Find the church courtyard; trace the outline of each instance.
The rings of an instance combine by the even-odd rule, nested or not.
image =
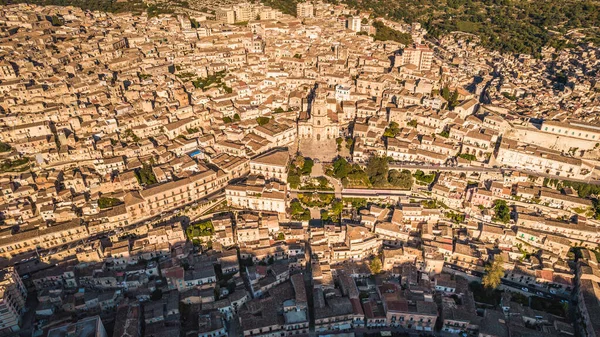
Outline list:
[[[337,145],[335,139],[325,139],[317,140],[313,138],[306,139],[300,139],[299,144],[299,150],[302,155],[313,159],[317,159],[323,162],[330,162],[334,160],[337,155]]]

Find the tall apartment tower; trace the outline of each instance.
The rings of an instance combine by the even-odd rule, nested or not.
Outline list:
[[[314,7],[312,3],[308,2],[303,2],[305,3],[299,3],[297,6],[297,17],[300,18],[310,18],[314,17]]]
[[[418,71],[427,71],[431,70],[432,63],[433,59],[433,52],[430,48],[425,45],[415,45],[412,47],[405,48],[402,54],[401,59],[401,64],[395,64],[398,65],[404,65],[411,64],[416,66]]]
[[[215,10],[216,21],[223,22],[221,23],[231,24],[235,23],[235,12],[233,8],[231,7],[225,7]]]
[[[235,22],[240,22],[253,20],[257,17],[253,10],[253,6],[251,4],[247,3],[241,3],[243,4],[234,5],[233,8],[235,16]]]
[[[0,272],[0,336],[10,335],[20,330],[20,318],[26,303],[27,291],[21,279],[12,266],[1,271]]]
[[[361,22],[362,19],[358,16],[354,16],[348,19],[348,28],[353,31],[356,32],[360,32],[361,30],[362,25]]]

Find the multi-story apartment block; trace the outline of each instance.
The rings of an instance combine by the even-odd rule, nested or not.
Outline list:
[[[427,71],[431,70],[433,59],[433,50],[424,45],[414,45],[413,47],[409,47],[404,49],[400,59],[401,60],[400,64],[395,64],[399,66],[402,65],[414,65],[418,71]]]
[[[314,17],[314,7],[312,3],[310,2],[302,2],[304,3],[299,3],[297,6],[297,17],[300,18],[310,18]]]
[[[0,238],[0,256],[5,257],[11,257],[21,253],[34,251],[37,249],[48,249],[84,239],[89,235],[87,228],[80,223],[79,219],[46,227],[44,228],[34,229],[20,232]]]
[[[227,186],[225,190],[227,203],[231,206],[244,208],[259,211],[268,211],[281,213],[285,213],[286,209],[286,186],[278,183],[269,183],[265,185],[263,180],[262,185],[254,183],[255,184],[240,184]]]
[[[27,291],[21,279],[13,267],[9,267],[0,272],[0,292],[0,335],[4,336],[8,336],[20,330],[21,315],[25,307],[25,303],[27,296]]]

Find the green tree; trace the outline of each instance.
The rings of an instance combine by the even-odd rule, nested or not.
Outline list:
[[[485,274],[482,279],[482,283],[486,289],[492,290],[497,288],[501,283],[501,279],[504,275],[504,269],[503,264],[504,262],[502,256],[498,255],[494,259],[492,263],[488,263],[485,267]]]
[[[593,206],[592,208],[594,213],[594,217],[596,220],[600,220],[600,200],[596,198],[592,200]]]
[[[366,172],[372,185],[378,187],[384,186],[388,183],[388,179],[389,159],[386,157],[374,156],[369,159],[366,169]]]
[[[291,211],[292,215],[302,214],[304,212],[304,208],[301,203],[301,202],[297,200],[293,200],[290,204]]]
[[[395,187],[402,189],[411,190],[413,183],[413,178],[409,170],[404,170],[400,171],[398,170],[390,170],[388,174],[388,180],[389,184]]]
[[[411,35],[407,33],[403,33],[388,27],[380,21],[374,21],[373,26],[376,30],[376,34],[372,37],[377,41],[393,41],[397,42],[401,44],[408,45],[412,44],[413,40]]]
[[[369,265],[371,273],[375,275],[380,273],[382,270],[382,264],[381,259],[377,256],[371,260]]]
[[[214,226],[210,220],[194,224],[190,224],[186,229],[186,235],[188,239],[192,240],[198,237],[208,237],[214,235]]]
[[[139,142],[140,140],[140,138],[134,133],[132,129],[126,129],[123,134],[123,135],[125,139],[129,139],[135,143]]]
[[[447,101],[451,100],[450,99],[450,91],[448,86],[446,84],[442,89],[441,94],[442,98],[443,98]]]
[[[141,185],[150,185],[155,184],[157,183],[157,179],[153,172],[152,167],[149,163],[143,163],[141,168],[140,168],[135,171],[136,177],[138,181]]]
[[[495,214],[494,219],[495,221],[499,221],[503,223],[508,223],[510,220],[510,215],[511,211],[509,206],[508,206],[506,201],[501,199],[498,199],[494,201],[493,206]]]
[[[347,161],[345,158],[339,157],[334,161],[333,165],[333,169],[334,177],[341,179],[346,178],[351,171],[351,166]]]
[[[346,203],[350,203],[352,206],[354,208],[358,210],[358,209],[366,207],[368,203],[366,198],[343,198],[343,202]]]
[[[28,157],[23,157],[25,158],[21,158],[13,160],[7,160],[3,161],[0,165],[0,172],[22,172],[28,169],[30,165],[26,165],[31,161]]]
[[[460,158],[471,161],[476,161],[477,159],[478,158],[474,155],[473,154],[461,153],[459,156]]]
[[[100,209],[104,209],[116,206],[117,205],[121,204],[121,202],[120,200],[116,198],[104,197],[100,197],[98,200],[98,206]]]
[[[299,168],[302,168],[304,166],[305,158],[303,156],[299,155],[298,154],[294,160],[294,165]]]
[[[399,127],[398,123],[394,122],[391,122],[387,128],[385,130],[383,136],[385,137],[392,138],[396,137],[400,130]]]
[[[285,236],[283,232],[279,232],[277,235],[277,238],[276,239],[280,241],[285,240]]]
[[[346,138],[346,148],[349,150],[351,150],[354,143],[354,139],[350,137]]]
[[[301,170],[303,175],[310,175],[312,171],[313,165],[314,167],[314,162],[313,160],[309,158],[305,158],[305,160]]]
[[[53,15],[51,18],[51,22],[53,26],[62,26],[64,22],[64,20],[60,17],[56,15]]]
[[[457,90],[455,90],[450,97],[448,105],[450,109],[452,109],[457,106],[459,102],[458,99],[459,95]]]
[[[435,179],[435,175],[434,173],[430,174],[426,174],[421,170],[416,170],[414,174],[415,179],[420,182],[426,184],[431,184]]]
[[[260,126],[265,125],[269,123],[271,119],[267,117],[261,116],[256,119],[257,122]]]
[[[0,142],[0,152],[5,153],[3,152],[8,152],[12,150],[12,148],[9,144],[2,142]]]
[[[343,210],[343,203],[341,200],[337,199],[333,201],[331,209],[331,213],[337,215],[341,214],[341,213]]]
[[[294,189],[298,188],[301,182],[300,176],[295,172],[289,172],[287,179],[287,182],[290,186],[290,188]]]
[[[453,222],[457,224],[459,224],[465,221],[465,217],[466,218],[464,213],[456,213],[452,211],[451,211],[447,213],[446,212],[446,217],[450,219]]]

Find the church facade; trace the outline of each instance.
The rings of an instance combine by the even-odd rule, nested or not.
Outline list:
[[[301,139],[312,139],[317,141],[331,139],[336,139],[340,133],[340,125],[339,127],[337,112],[331,108],[331,104],[328,103],[327,92],[321,89],[316,89],[310,108],[310,112],[307,119],[302,119],[298,121],[298,137]],[[333,109],[335,109],[335,100],[333,100]]]

